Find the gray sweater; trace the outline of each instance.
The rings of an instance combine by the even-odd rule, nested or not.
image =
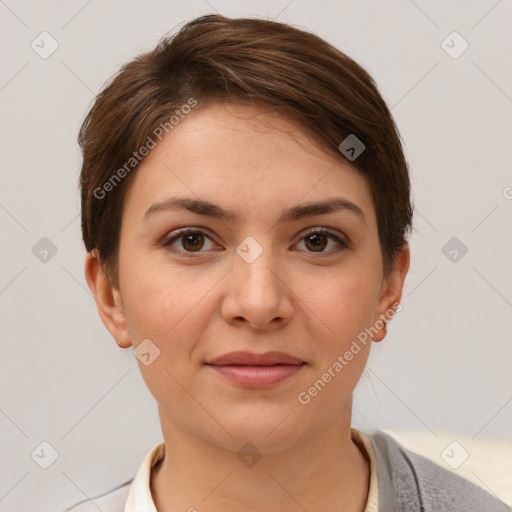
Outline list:
[[[427,459],[405,448],[385,432],[378,432],[371,437],[377,463],[379,484],[379,512],[510,512],[511,508],[497,498],[474,484]]]
[[[512,510],[500,500],[474,484],[425,458],[405,448],[389,435],[381,431],[369,436],[374,448],[378,471],[379,491],[379,512],[508,512]],[[94,499],[95,505],[88,501],[69,508],[64,512],[97,512],[98,508],[103,512],[123,512],[132,481],[132,479],[111,492]]]

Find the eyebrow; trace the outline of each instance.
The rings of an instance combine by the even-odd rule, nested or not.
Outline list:
[[[176,209],[183,209],[198,214],[229,221],[236,220],[238,216],[235,211],[227,210],[220,206],[208,201],[194,198],[177,197],[173,197],[163,201],[154,204],[144,213],[143,222],[155,213],[165,211]],[[348,211],[354,213],[366,223],[366,219],[363,210],[358,206],[349,200],[339,197],[317,202],[311,202],[294,206],[289,209],[284,211],[279,218],[278,222],[289,222],[299,220],[305,217],[317,215],[333,213],[339,211]]]

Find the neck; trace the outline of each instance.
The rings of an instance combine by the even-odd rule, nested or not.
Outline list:
[[[243,510],[254,512],[262,512],[270,510],[277,512],[295,509],[354,512],[363,512],[367,501],[369,482],[369,462],[351,438],[350,414],[347,421],[334,423],[293,448],[275,453],[265,453],[259,460],[247,458],[243,464],[236,452],[194,435],[175,423],[161,418],[166,448],[166,456],[152,471],[151,490],[158,512],[168,512],[175,510],[198,511],[206,509],[211,512],[227,512]]]

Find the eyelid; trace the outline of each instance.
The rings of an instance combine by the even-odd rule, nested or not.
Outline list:
[[[317,233],[326,235],[332,240],[336,241],[340,246],[335,249],[325,252],[303,251],[311,255],[322,256],[327,256],[344,249],[348,249],[352,248],[352,244],[346,236],[330,228],[320,226],[305,229],[301,232],[298,239],[293,245],[295,245],[304,239],[306,236]],[[180,228],[172,232],[172,234],[164,237],[160,243],[163,247],[175,252],[189,256],[193,256],[207,251],[200,250],[198,251],[187,251],[173,248],[171,244],[176,240],[185,235],[191,233],[200,233],[213,242],[216,243],[210,234],[207,228],[193,226]]]
[[[193,233],[200,233],[210,240],[214,243],[218,245],[215,241],[207,228],[199,227],[190,227],[178,228],[171,233],[165,236],[160,243],[163,247],[173,251],[181,254],[192,255],[198,253],[207,252],[202,250],[198,251],[186,251],[173,248],[171,244],[176,240],[188,234]]]
[[[302,232],[301,231],[299,239],[296,243],[300,242],[304,238],[309,235],[318,233],[320,234],[324,234],[333,239],[341,246],[336,249],[325,252],[320,252],[316,253],[313,251],[306,251],[310,254],[319,256],[332,254],[338,250],[343,249],[349,249],[353,247],[351,242],[346,235],[335,230],[331,228],[318,226],[318,227],[308,228]]]

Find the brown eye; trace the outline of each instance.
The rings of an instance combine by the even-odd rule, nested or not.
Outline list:
[[[321,252],[327,246],[328,238],[325,234],[313,233],[308,235],[304,238],[307,248],[315,252]]]
[[[190,251],[195,251],[199,250],[203,247],[204,243],[204,234],[197,232],[186,234],[180,237],[182,240],[182,246],[185,250]]]
[[[189,254],[205,252],[209,249],[213,249],[215,247],[215,243],[206,234],[201,231],[189,229],[178,233],[167,241],[162,243],[163,246],[175,252],[185,254]]]
[[[316,253],[320,256],[333,254],[345,249],[349,249],[351,247],[350,242],[340,235],[325,228],[317,228],[317,229],[309,232],[300,240],[298,244],[304,244],[306,252],[312,253]],[[330,243],[334,245],[330,249],[329,247]]]

